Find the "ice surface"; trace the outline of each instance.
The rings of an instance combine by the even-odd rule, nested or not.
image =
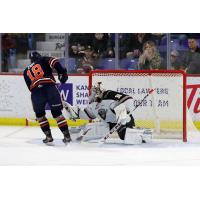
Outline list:
[[[119,139],[110,139],[107,144],[100,145],[94,141],[86,142],[80,144],[76,143],[72,143],[69,145],[64,145],[61,140],[63,136],[62,135],[58,128],[52,128],[52,134],[55,139],[54,146],[48,146],[41,143],[44,136],[39,127],[16,127],[0,126],[0,165],[77,165],[75,166],[84,165],[95,165],[99,166],[104,165],[116,165],[120,166],[125,165],[179,165],[200,165],[200,141],[190,142],[184,143],[179,140],[153,140],[152,144],[132,145],[125,145],[121,143]],[[76,138],[77,134],[72,134],[72,138]]]

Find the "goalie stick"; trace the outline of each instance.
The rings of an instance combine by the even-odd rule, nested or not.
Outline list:
[[[70,106],[69,105],[67,102],[63,101],[62,100],[63,106],[70,115],[70,118],[74,121],[75,121],[79,118],[76,117],[78,117],[78,113]],[[79,136],[75,139],[77,142],[81,142],[83,138],[88,132],[90,129],[91,131],[91,128],[87,128],[85,127],[81,130],[83,131],[80,136]],[[75,114],[76,116],[73,115]]]
[[[78,113],[74,110],[70,104],[63,100],[62,101],[63,107],[64,107],[66,111],[70,114],[70,119],[74,121],[76,121],[78,118]]]
[[[110,136],[111,134],[119,130],[119,129],[122,125],[122,123],[120,122],[116,124],[103,138],[104,139],[99,140],[99,143],[103,143],[102,144],[106,142],[106,141]],[[151,89],[148,93],[149,94],[146,94],[139,104],[138,103],[130,114],[129,112],[129,116],[140,106],[149,95],[153,93],[154,90],[155,92],[155,89]]]
[[[89,130],[91,130],[91,128],[87,128],[89,129],[85,128],[81,130],[83,130],[83,131],[80,136],[79,135],[76,139],[77,142],[81,142],[82,141],[84,136],[88,133]]]

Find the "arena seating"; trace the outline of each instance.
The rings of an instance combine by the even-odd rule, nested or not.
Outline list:
[[[102,59],[99,59],[99,62],[98,60],[96,68],[101,69],[115,69],[115,59],[113,58],[106,58]]]
[[[138,59],[125,59],[127,58],[120,60],[120,69],[133,70],[139,69],[138,68]]]
[[[77,66],[75,58],[68,58],[67,67],[68,73],[75,73],[77,70]],[[60,58],[59,60],[62,66],[65,66],[65,59],[64,58]]]

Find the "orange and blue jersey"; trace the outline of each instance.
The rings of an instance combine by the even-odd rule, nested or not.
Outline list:
[[[24,71],[23,75],[28,88],[31,92],[34,88],[36,88],[40,85],[55,85],[56,82],[54,76],[53,77],[53,72],[54,68],[56,70],[58,74],[67,74],[67,72],[66,68],[62,67],[62,66],[57,58],[49,57],[40,57],[42,58],[35,62],[30,64]]]

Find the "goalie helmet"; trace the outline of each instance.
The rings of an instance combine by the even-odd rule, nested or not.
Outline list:
[[[34,51],[33,53],[32,51],[29,55],[29,59],[31,60],[31,63],[35,62],[41,58],[42,57],[38,52]]]
[[[102,100],[103,94],[105,91],[102,87],[101,84],[102,86],[102,82],[97,82],[97,84],[93,86],[92,85],[91,94],[89,98],[89,103],[96,102],[100,102]]]

